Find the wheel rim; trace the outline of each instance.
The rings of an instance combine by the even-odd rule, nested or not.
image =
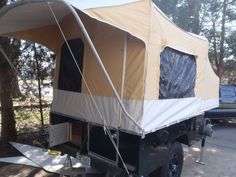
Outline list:
[[[177,177],[177,174],[179,166],[179,158],[178,154],[173,154],[172,158],[170,159],[169,164],[168,177]]]

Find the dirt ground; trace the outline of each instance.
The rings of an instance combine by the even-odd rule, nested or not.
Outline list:
[[[211,138],[207,138],[206,142],[206,146],[203,155],[203,162],[205,162],[205,165],[200,165],[194,162],[199,159],[200,153],[200,143],[197,144],[190,148],[184,147],[185,156],[184,169],[183,167],[182,177],[236,177],[236,123],[229,124],[219,124],[214,127],[214,133]]]
[[[182,177],[236,177],[236,124],[220,124],[215,127],[215,132],[212,138],[208,138],[206,142],[206,148],[204,152],[204,159],[203,159],[206,164],[204,166],[196,164],[195,161],[199,158],[200,152],[200,143],[197,144],[190,148],[184,146],[185,159]],[[0,177],[58,177],[59,175],[48,173],[38,168],[31,167],[23,165],[10,164],[6,163],[0,163]],[[22,155],[14,149],[11,145],[4,145],[0,144],[0,157],[4,157],[17,156]]]

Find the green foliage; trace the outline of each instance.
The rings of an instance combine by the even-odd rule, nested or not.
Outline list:
[[[48,78],[52,81],[52,76],[54,71],[55,57],[54,53],[52,52],[47,48],[41,45],[28,42],[24,41],[21,47],[22,53],[20,57],[19,66],[21,73],[26,79],[33,80],[37,79],[37,74],[36,69],[37,71],[36,61],[36,57],[39,61],[39,66],[41,81],[46,80],[44,79]]]
[[[36,131],[40,130],[41,126],[40,118],[40,114],[38,109],[17,109],[19,110],[15,110],[15,116],[17,132],[20,133],[26,132],[29,131]],[[43,110],[45,125],[48,126],[49,124],[49,108],[45,109],[44,108],[44,112]]]
[[[197,34],[200,32],[199,14],[200,8],[200,0],[154,0],[154,1],[161,10],[176,24],[183,29]]]
[[[25,79],[29,82],[26,82],[30,85],[30,89],[24,84],[22,84],[23,88],[23,92],[26,96],[30,96],[31,93],[32,95],[32,90],[35,94],[37,98],[38,96],[39,91],[37,87],[38,85],[39,84],[34,81],[40,79],[40,83],[43,88],[50,87],[52,86],[53,82],[53,77],[55,65],[55,56],[53,52],[52,52],[47,48],[41,45],[25,41],[23,41],[21,47],[21,51],[22,51],[21,55],[19,59],[18,67],[20,72],[24,79]]]

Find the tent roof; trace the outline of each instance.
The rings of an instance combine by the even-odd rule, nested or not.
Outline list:
[[[0,35],[3,34],[17,32],[47,26],[55,23],[55,21],[48,6],[44,0],[22,0],[17,2],[16,2],[4,7],[0,11],[0,22],[1,26],[0,31]],[[70,13],[70,11],[66,4],[72,6],[76,9],[78,9],[82,11],[88,15],[91,16],[86,10],[91,9],[95,9],[107,7],[111,7],[124,5],[140,1],[141,0],[112,0],[114,1],[106,0],[95,1],[79,0],[47,0],[52,7],[57,17],[58,21],[62,20],[64,17]],[[116,24],[112,24],[108,23],[113,26],[116,26]],[[97,17],[96,20],[101,21]]]
[[[82,11],[91,17],[97,20],[108,24],[118,28],[129,33],[147,43],[149,35],[150,25],[150,6],[150,0],[101,0],[97,1],[79,0],[47,0],[52,7],[59,21],[63,19],[67,15],[71,13],[69,9],[66,5],[70,5],[79,10]],[[0,35],[2,35],[21,31],[38,28],[50,25],[55,23],[54,19],[45,0],[23,0],[11,4],[5,7],[0,10],[0,22],[1,26],[0,31]],[[122,16],[127,19],[125,22],[127,24],[122,24],[117,17],[122,18]],[[155,5],[155,8],[162,16],[168,20],[168,19]],[[199,39],[206,40],[198,35],[196,35],[189,33],[191,35]],[[108,9],[112,10],[112,16],[108,18],[108,14],[111,15],[110,11]],[[120,10],[126,8],[126,12]],[[142,17],[143,18],[137,18],[137,16]]]

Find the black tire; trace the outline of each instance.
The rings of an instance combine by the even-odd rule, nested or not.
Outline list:
[[[174,142],[174,143],[170,145],[168,157],[168,160],[166,164],[162,168],[162,173],[161,177],[180,177],[181,175],[183,164],[183,149],[182,145],[178,142]]]

